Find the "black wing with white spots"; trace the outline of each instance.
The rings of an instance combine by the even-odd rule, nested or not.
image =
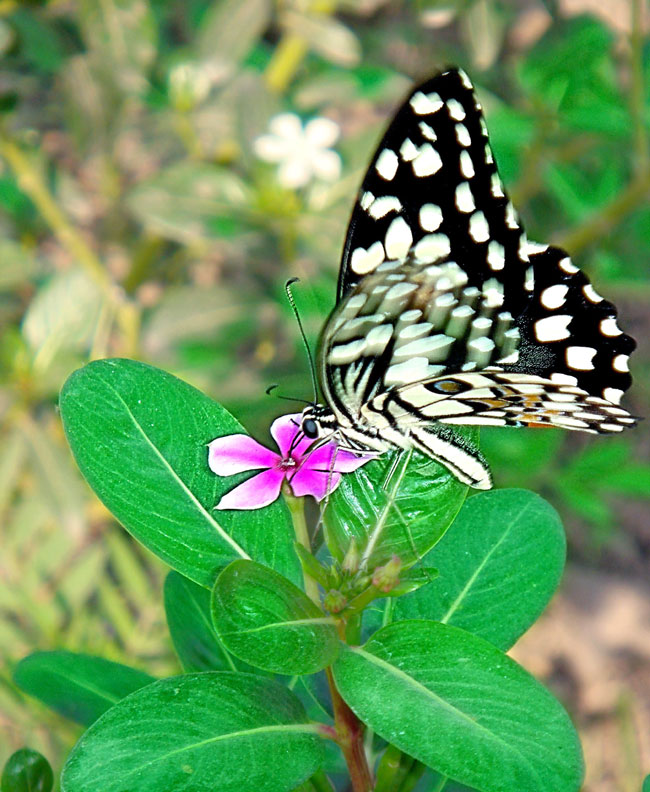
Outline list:
[[[470,286],[482,287],[488,281],[499,287],[508,285],[503,308],[516,314],[523,309],[526,297],[524,288],[528,265],[525,235],[498,173],[479,104],[467,75],[462,71],[450,70],[433,78],[415,90],[396,114],[378,147],[365,177],[349,224],[339,277],[338,294],[339,300],[364,277],[375,270],[383,261],[403,259],[408,255],[415,259],[432,261],[438,258],[462,263]]]
[[[331,416],[319,413],[322,428],[327,425],[343,445],[356,449],[417,448],[443,464],[472,487],[491,487],[489,470],[481,455],[444,426],[458,424],[558,427],[596,433],[619,432],[637,421],[618,404],[631,381],[627,361],[636,343],[619,329],[614,306],[600,297],[563,250],[528,241],[498,175],[481,112],[466,74],[452,69],[433,78],[413,92],[393,119],[370,165],[352,215],[340,273],[337,305],[323,329],[319,356],[321,384]]]

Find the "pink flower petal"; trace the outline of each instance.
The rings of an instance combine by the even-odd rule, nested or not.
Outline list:
[[[335,472],[330,475],[329,472],[322,472],[311,470],[305,464],[290,480],[291,489],[298,498],[307,495],[311,495],[320,501],[329,493],[330,495],[338,486],[341,479],[341,475]]]
[[[270,469],[257,474],[241,484],[222,497],[215,509],[220,510],[233,509],[246,510],[262,508],[270,504],[278,498],[284,477],[284,473],[280,470]]]
[[[211,470],[218,475],[225,476],[260,468],[270,468],[277,464],[280,458],[277,454],[263,446],[247,435],[241,434],[236,434],[218,438],[212,441],[209,445],[208,463]]]
[[[282,415],[271,424],[270,432],[278,447],[283,458],[287,458],[293,440],[300,430],[301,422],[301,413]],[[297,450],[304,443],[303,439],[292,453],[293,458],[298,458]],[[308,439],[307,448],[313,441]]]
[[[344,450],[338,449],[334,443],[329,443],[307,454],[304,462],[304,466],[313,471],[329,471],[332,467],[332,462],[334,458],[334,470],[338,472],[351,472],[365,464],[373,458],[366,455],[362,456],[358,456],[350,452]]]

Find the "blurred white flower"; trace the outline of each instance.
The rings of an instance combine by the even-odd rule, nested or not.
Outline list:
[[[338,154],[329,148],[339,139],[341,129],[333,120],[319,117],[310,120],[303,126],[301,119],[293,113],[282,113],[271,119],[269,126],[269,134],[258,137],[254,142],[254,149],[257,156],[266,162],[279,164],[278,180],[282,186],[293,189],[305,186],[314,178],[335,182],[341,171],[341,160]]]

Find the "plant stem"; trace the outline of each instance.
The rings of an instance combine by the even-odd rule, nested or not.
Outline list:
[[[643,54],[644,39],[643,30],[643,20],[645,0],[632,0],[631,5],[630,66],[630,108],[634,126],[634,166],[637,176],[641,176],[648,168],[648,144],[645,126],[644,113],[645,106],[644,87]]]
[[[441,774],[437,784],[430,792],[442,792],[447,784],[448,777]]]
[[[356,716],[343,699],[338,691],[330,668],[326,668],[326,672],[333,705],[337,742],[342,751],[348,767],[353,792],[369,792],[372,788],[372,780],[365,753],[363,741],[363,726]]]
[[[288,25],[279,43],[276,47],[272,57],[266,69],[264,77],[268,87],[274,93],[281,94],[286,90],[309,50],[309,44],[299,33],[293,32]],[[336,10],[337,0],[311,0],[306,9],[303,13],[324,16],[330,15]]]
[[[303,498],[295,498],[285,481],[283,485],[283,495],[290,512],[295,534],[296,541],[309,552],[311,552],[311,545],[304,512]],[[303,569],[304,588],[307,595],[314,603],[320,607],[320,598],[317,582]]]
[[[0,130],[0,155],[4,157],[15,174],[18,185],[32,201],[43,218],[54,234],[73,259],[101,289],[107,302],[113,306],[114,310],[107,313],[114,313],[121,330],[124,342],[122,353],[128,356],[135,352],[139,330],[139,314],[135,306],[124,299],[120,288],[115,285],[99,258],[82,236],[63,213],[39,172],[30,159],[10,137],[5,130]]]
[[[623,219],[626,215],[635,210],[650,191],[650,170],[647,170],[632,182],[609,204],[591,216],[581,225],[556,237],[553,242],[566,249],[573,255],[580,252],[584,249],[610,233]]]
[[[55,201],[37,170],[16,143],[3,132],[0,136],[0,153],[9,163],[17,178],[18,186],[29,196],[44,219],[62,244],[100,287],[109,291],[112,286],[110,279],[100,260],[87,244],[83,238],[70,223]]]

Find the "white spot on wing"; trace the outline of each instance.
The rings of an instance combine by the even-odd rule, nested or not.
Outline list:
[[[552,382],[559,384],[563,384],[571,386],[576,386],[579,382],[575,376],[569,375],[562,373],[557,372],[551,374],[550,378]]]
[[[508,202],[506,206],[505,215],[506,225],[510,228],[514,229],[518,228],[518,219],[514,207],[511,202]]]
[[[458,74],[464,87],[469,90],[473,90],[473,86],[470,79],[464,70],[459,68],[458,70]]]
[[[459,121],[463,121],[466,116],[465,110],[461,104],[457,99],[452,98],[446,101],[446,106],[450,116],[454,120]]]
[[[435,174],[442,166],[442,161],[438,153],[431,144],[427,143],[422,146],[417,157],[413,160],[412,165],[415,176],[420,177],[429,176]]]
[[[606,400],[611,402],[615,404],[619,404],[624,394],[624,391],[614,388],[608,387],[603,390],[603,396]]]
[[[434,130],[430,125],[423,121],[419,122],[419,128],[421,133],[424,138],[430,141],[434,142],[437,140],[437,136]]]
[[[364,275],[373,271],[384,261],[385,255],[384,249],[381,242],[377,241],[367,249],[361,248],[357,248],[351,253],[350,264],[352,271],[359,275]]]
[[[460,155],[460,169],[463,176],[467,179],[474,177],[475,171],[473,163],[470,155],[467,150],[463,150]]]
[[[397,197],[391,196],[382,196],[382,197],[375,199],[369,209],[369,215],[375,219],[380,219],[390,212],[395,211],[399,212],[402,208],[401,203]]]
[[[467,129],[464,124],[459,123],[455,125],[455,131],[458,142],[461,146],[468,147],[471,145],[471,138]]]
[[[491,177],[491,192],[494,197],[499,198],[505,197],[502,183],[498,174],[499,173],[494,172]]]
[[[568,286],[563,284],[558,284],[547,288],[542,291],[540,297],[542,305],[549,310],[553,310],[559,308],[564,304],[568,290]]]
[[[389,181],[393,179],[397,170],[399,162],[396,153],[390,149],[384,149],[379,156],[376,162],[375,167],[379,175],[386,180]]]
[[[418,90],[410,99],[410,104],[414,111],[418,115],[428,115],[436,112],[444,105],[438,93],[433,92],[427,95]]]
[[[492,270],[499,270],[503,269],[505,262],[505,250],[503,245],[495,240],[491,240],[488,246],[487,262]]]
[[[469,232],[473,239],[477,242],[486,242],[489,238],[489,227],[483,211],[477,211],[470,217]]]
[[[621,372],[629,372],[629,356],[624,354],[620,354],[613,358],[612,366],[615,370]]]
[[[440,226],[443,218],[441,209],[438,205],[431,203],[426,203],[421,206],[419,213],[419,221],[422,228],[426,231],[432,232],[437,230]]]
[[[591,284],[585,284],[582,289],[583,293],[588,300],[593,303],[600,303],[603,299],[595,290]]]
[[[579,271],[577,267],[573,265],[569,257],[564,257],[559,263],[558,267],[568,274],[573,274]]]
[[[565,352],[567,365],[571,368],[585,371],[595,369],[592,360],[596,353],[596,349],[585,346],[568,346]]]
[[[476,207],[469,182],[463,180],[457,187],[455,193],[455,203],[460,212],[467,213],[472,212]]]
[[[411,230],[403,217],[399,216],[392,221],[387,231],[385,239],[385,248],[387,256],[391,259],[404,258],[407,254],[413,241],[413,238]]]
[[[566,315],[555,315],[536,321],[534,325],[535,334],[538,341],[542,343],[557,341],[568,338],[570,334],[568,330],[568,326],[571,321],[572,316]]]
[[[372,192],[366,191],[368,192],[364,192],[360,200],[360,206],[366,211],[375,199],[375,197]]]
[[[402,144],[400,148],[400,155],[404,161],[408,162],[413,160],[418,154],[418,149],[410,139],[406,138]]]
[[[603,335],[611,337],[623,334],[618,325],[615,317],[609,317],[600,321],[600,330]]]
[[[414,248],[414,253],[415,257],[423,261],[433,261],[448,256],[451,250],[449,238],[446,234],[429,234],[424,236],[417,242]]]

